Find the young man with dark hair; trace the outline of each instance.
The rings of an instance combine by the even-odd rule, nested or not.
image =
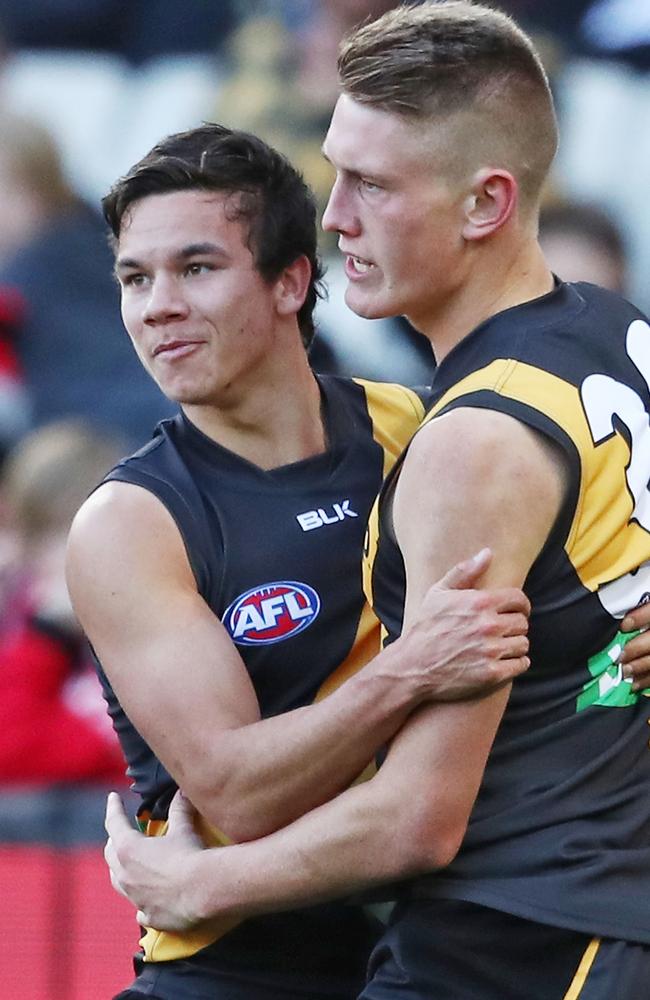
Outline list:
[[[353,34],[342,47],[339,67],[342,89],[323,148],[337,174],[323,226],[338,232],[349,281],[347,303],[367,318],[403,313],[430,339],[438,362],[430,410],[415,438],[389,475],[370,523],[366,587],[391,639],[408,629],[431,579],[481,544],[494,550],[485,585],[524,586],[531,599],[531,668],[523,677],[478,701],[425,705],[407,719],[375,776],[267,838],[219,851],[195,851],[182,834],[186,818],[179,802],[181,834],[158,851],[146,850],[110,802],[108,855],[115,878],[156,924],[172,927],[209,914],[240,916],[323,899],[409,876],[387,932],[373,954],[364,999],[568,1000],[633,1000],[645,994],[650,967],[650,827],[647,701],[628,679],[625,627],[646,622],[646,609],[620,620],[650,593],[650,325],[632,305],[598,287],[554,281],[537,242],[538,203],[558,139],[553,104],[543,68],[528,38],[503,13],[462,0],[396,8]],[[180,857],[184,867],[171,895],[164,882]],[[418,846],[406,860],[402,840]]]
[[[169,803],[179,785],[199,808],[204,842],[221,844],[264,836],[327,800],[355,780],[410,713],[430,698],[472,697],[525,670],[527,599],[511,587],[490,593],[432,589],[420,619],[398,645],[380,653],[378,622],[363,599],[360,560],[367,516],[382,479],[424,414],[417,394],[397,386],[313,376],[306,356],[319,277],[314,199],[289,162],[255,137],[211,124],[164,140],[115,185],[103,204],[114,238],[124,323],[142,363],[166,395],[181,404],[180,416],[161,424],[152,442],[117,466],[81,509],[70,534],[67,575],[76,611],[96,651],[109,706],[142,804],[138,820],[151,836],[164,831]],[[146,931],[130,996],[276,1000],[295,997],[351,999],[363,984],[366,960],[379,928],[361,907],[336,903],[242,922],[228,919],[185,935]],[[446,578],[446,586],[470,586],[488,563],[485,554]]]

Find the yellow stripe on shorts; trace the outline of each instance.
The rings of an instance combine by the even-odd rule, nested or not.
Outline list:
[[[599,949],[601,942],[599,938],[594,938],[587,946],[571,984],[563,999],[564,1000],[577,1000],[579,998]]]

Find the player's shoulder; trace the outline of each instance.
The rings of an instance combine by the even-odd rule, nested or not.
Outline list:
[[[111,469],[107,473],[104,480],[119,480],[128,470],[139,469],[154,469],[165,461],[165,456],[173,446],[172,442],[176,440],[179,434],[179,430],[182,426],[182,418],[180,414],[175,417],[160,421],[156,426],[150,439],[145,442],[135,451],[127,455]]]
[[[352,381],[363,389],[369,402],[374,404],[382,403],[387,407],[412,415],[418,422],[422,419],[430,393],[429,387],[408,387],[399,383],[369,380],[355,377]]]
[[[317,377],[321,386],[326,392],[337,393],[349,396],[365,396],[371,400],[386,400],[390,404],[421,412],[430,394],[430,387],[426,386],[411,387],[395,382],[373,380],[365,378],[331,373],[318,373]]]
[[[185,551],[174,521],[164,506],[153,494],[139,486],[121,482],[110,481],[102,484],[92,493],[76,514],[69,531],[66,554],[66,578],[76,603],[99,596],[98,587],[118,588],[124,583],[134,584],[147,570],[159,575],[178,565],[182,565],[185,558]]]
[[[582,303],[584,307],[584,314],[588,319],[590,330],[601,331],[610,337],[618,325],[625,327],[635,320],[639,320],[648,323],[648,317],[635,305],[627,299],[620,293],[589,282],[575,282],[566,286]]]
[[[500,410],[468,405],[463,407],[461,399],[460,405],[447,411],[443,419],[427,419],[421,426],[409,447],[408,460],[411,466],[420,463],[423,469],[435,467],[434,458],[442,462],[442,472],[449,461],[468,468],[475,465],[484,470],[496,472],[500,465],[515,466],[530,450],[531,442],[537,438],[531,428],[516,415]]]
[[[103,495],[123,496],[120,490],[107,491],[106,486],[112,484],[140,487],[156,496],[169,510],[182,517],[187,509],[200,502],[200,491],[197,482],[197,471],[191,444],[192,431],[180,413],[175,417],[159,423],[151,440],[138,450],[125,458],[108,472],[101,485]],[[128,499],[136,494],[127,493]]]
[[[117,464],[107,471],[103,478],[94,488],[79,509],[73,523],[73,534],[89,527],[93,530],[109,527],[114,518],[128,518],[137,515],[141,509],[147,510],[151,503],[151,499],[145,490],[138,488],[138,479],[133,476],[133,470],[150,467],[155,461],[155,456],[164,445],[166,437],[164,421],[156,429],[152,438],[137,450],[121,459]]]
[[[581,309],[570,317],[565,326],[560,320],[550,337],[539,337],[539,355],[541,367],[579,388],[591,374],[605,373],[624,382],[636,379],[629,363],[637,364],[639,354],[645,355],[650,337],[650,325],[647,315],[617,292],[586,282],[577,282],[564,286],[575,300],[580,301]]]
[[[102,482],[87,498],[76,513],[70,532],[71,541],[98,538],[117,541],[118,539],[127,540],[131,536],[146,528],[153,528],[157,519],[163,514],[163,506],[152,492],[134,483],[108,479]]]
[[[612,309],[616,309],[633,311],[638,313],[639,309],[628,300],[621,292],[587,281],[567,282],[568,286],[584,299],[586,303],[597,302],[600,306],[604,303],[609,305]]]
[[[397,383],[381,382],[361,378],[318,374],[318,380],[329,404],[335,403],[338,411],[347,413],[349,420],[345,433],[348,439],[354,427],[362,438],[370,437],[386,451],[398,453],[404,448],[419,425],[425,414],[424,399],[428,391],[412,389]]]
[[[372,425],[374,439],[382,448],[385,458],[384,475],[409,443],[421,424],[426,411],[422,393],[397,383],[378,382],[362,379],[354,379],[355,385],[362,391],[366,409]]]

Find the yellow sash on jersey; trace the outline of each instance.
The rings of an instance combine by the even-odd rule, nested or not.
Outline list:
[[[579,388],[556,375],[526,363],[502,357],[471,373],[450,388],[427,414],[423,425],[435,418],[444,407],[465,395],[486,389],[530,406],[552,420],[573,441],[580,463],[578,496],[572,523],[565,544],[565,550],[583,585],[592,592],[607,583],[635,570],[640,563],[650,558],[650,539],[647,531],[633,520],[634,501],[626,482],[626,473],[630,460],[630,447],[623,436],[617,433],[596,445],[593,440],[582,403]],[[376,502],[370,517],[364,564],[364,587],[367,597],[372,598],[372,574],[379,538],[378,504]]]

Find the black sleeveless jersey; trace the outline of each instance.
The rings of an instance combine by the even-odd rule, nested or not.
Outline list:
[[[636,309],[616,296],[588,284],[559,284],[549,295],[504,312],[484,323],[451,351],[437,370],[427,421],[457,406],[483,408],[510,414],[553,440],[564,452],[570,472],[569,491],[558,519],[524,586],[532,604],[529,671],[515,681],[460,852],[450,867],[416,882],[414,894],[463,899],[534,920],[596,934],[650,943],[650,704],[624,680],[616,659],[626,639],[617,628],[623,613],[650,597],[650,326]],[[401,630],[405,592],[404,566],[390,524],[390,496],[402,460],[393,469],[371,518],[365,583],[390,639]]]
[[[183,539],[200,594],[223,623],[244,660],[265,718],[309,703],[331,691],[379,651],[379,624],[363,597],[361,559],[367,517],[383,478],[423,418],[424,409],[417,394],[400,386],[319,376],[328,445],[326,453],[290,465],[265,471],[225,449],[199,431],[183,414],[160,424],[152,441],[120,464],[105,478],[140,485],[158,497],[174,518]],[[295,964],[300,965],[296,935],[309,944],[309,963],[326,965],[324,957],[331,949],[353,953],[356,937],[365,935],[362,948],[367,955],[367,934],[352,908],[337,904],[303,911],[292,923],[291,914],[252,919],[212,947],[205,947],[219,936],[215,930],[177,935],[148,931],[142,943],[146,960],[156,962],[194,955],[190,996],[200,996],[201,983],[208,985],[216,961],[233,962],[238,954],[250,965],[252,949],[260,963],[279,961],[277,942],[289,937]],[[161,832],[176,785],[125,714],[100,666],[100,677],[134,785],[142,800],[140,823],[151,835]],[[225,843],[226,839],[206,826],[202,831],[209,843]]]

